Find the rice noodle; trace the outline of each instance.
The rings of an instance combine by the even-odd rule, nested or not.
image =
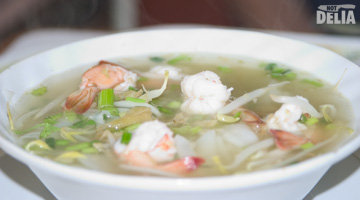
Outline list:
[[[167,177],[180,177],[177,175],[172,173],[166,172],[160,170],[149,168],[135,166],[122,164],[123,165],[119,165],[119,167],[125,170],[138,173],[147,174],[162,176]]]
[[[309,102],[307,99],[301,96],[284,96],[270,95],[271,99],[276,102],[279,103],[285,103],[292,104],[296,105],[300,107],[303,113],[308,113],[313,117],[317,118],[321,118],[322,116],[322,114],[317,111]]]
[[[339,137],[336,135],[334,136],[333,136],[327,140],[326,140],[315,145],[314,147],[304,150],[297,154],[292,156],[288,159],[284,160],[284,161],[279,163],[275,165],[273,165],[273,168],[284,166],[292,163],[297,161],[311,152],[312,152],[319,149],[320,148],[334,141]]]
[[[162,95],[162,94],[165,90],[167,86],[167,84],[169,77],[169,72],[167,71],[165,71],[165,76],[163,84],[161,88],[159,89],[148,91],[146,90],[144,86],[143,85],[143,89],[145,92],[146,93],[138,98],[146,100],[146,102],[148,102],[155,98],[156,98]]]
[[[152,113],[158,117],[162,115],[161,114],[159,110],[155,107],[147,103],[140,103],[129,101],[118,101],[113,103],[117,107],[129,108],[138,107],[147,107],[151,109]]]
[[[63,95],[53,100],[41,109],[34,117],[34,119],[38,119],[53,109],[64,101],[65,95]]]
[[[232,170],[236,168],[240,165],[241,165],[243,161],[244,161],[250,156],[254,153],[262,149],[265,149],[274,145],[274,141],[273,138],[268,138],[252,145],[251,145],[240,152],[235,158],[232,164],[226,166],[224,167],[228,170]]]
[[[38,130],[37,132],[33,132],[27,133],[19,137],[18,143],[22,145],[23,144],[27,141],[25,140],[31,140],[38,139],[40,134],[40,133]]]
[[[285,151],[278,149],[276,149],[269,152],[265,153],[261,156],[261,159],[258,159],[250,162],[246,165],[246,169],[249,170],[251,170],[255,168],[260,166],[271,165],[282,157],[285,156],[291,152],[292,151]]]
[[[263,95],[269,90],[272,88],[279,87],[289,83],[288,81],[284,81],[286,82],[282,82],[268,85],[268,86],[263,88],[257,89],[251,92],[245,94],[241,96],[236,99],[219,110],[218,113],[223,114],[227,114],[239,107],[244,105],[253,100]]]
[[[39,112],[40,108],[36,108],[38,109],[35,109],[24,114],[20,116],[16,119],[14,120],[16,124],[15,123],[15,127],[22,127],[24,123],[24,121],[26,121],[31,117],[37,113]]]

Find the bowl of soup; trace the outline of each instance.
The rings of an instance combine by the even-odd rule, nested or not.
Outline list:
[[[0,104],[2,112],[0,118],[0,145],[5,152],[29,166],[49,190],[59,199],[120,199],[152,198],[163,199],[221,199],[264,199],[302,199],[331,166],[357,149],[360,143],[359,127],[360,91],[352,89],[360,86],[358,78],[360,71],[356,65],[331,51],[309,44],[257,32],[209,28],[156,30],[127,32],[73,43],[44,52],[16,63],[0,74]]]

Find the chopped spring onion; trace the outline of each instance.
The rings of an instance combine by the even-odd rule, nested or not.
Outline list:
[[[167,114],[170,115],[175,113],[172,111],[172,110],[165,107],[159,106],[157,106],[157,107],[161,113]]]
[[[308,116],[304,114],[301,114],[299,121],[301,123],[305,124],[306,120],[307,120]]]
[[[302,114],[299,120],[299,122],[305,124],[309,126],[313,125],[319,122],[319,119],[314,117],[312,117],[308,114]]]
[[[93,120],[85,118],[85,119],[79,121],[73,124],[70,128],[76,129],[88,127],[86,126],[96,126],[96,122]]]
[[[66,152],[62,154],[55,158],[56,161],[64,163],[70,163],[74,162],[75,159],[84,158],[85,158],[87,157],[83,154],[76,151],[69,151],[71,152]]]
[[[36,140],[32,141],[25,145],[25,150],[30,151],[32,151],[30,150],[34,147],[36,147],[40,149],[51,150],[51,149],[47,143],[42,140]]]
[[[88,148],[81,149],[80,151],[85,154],[92,154],[100,152],[95,148],[93,147],[88,147]]]
[[[111,118],[111,116],[107,114],[103,114],[103,120],[106,121]]]
[[[58,121],[63,115],[62,113],[57,113],[59,114],[55,114],[47,117],[42,121],[45,123],[47,123],[53,125],[57,123]]]
[[[281,80],[285,80],[290,81],[295,79],[296,78],[296,74],[293,72],[289,72],[287,71],[283,73],[272,73],[270,74],[272,78],[273,78]]]
[[[43,86],[45,87],[42,87],[35,89],[31,92],[32,95],[37,96],[41,96],[47,93],[47,87]]]
[[[280,80],[286,80],[290,81],[295,79],[297,75],[293,72],[291,72],[291,70],[280,67],[275,63],[269,63],[269,64],[265,66],[265,70],[269,73],[271,77]]]
[[[240,118],[242,112],[241,111],[236,113],[235,113],[233,117],[236,118]]]
[[[115,97],[114,94],[114,90],[111,88],[107,89],[105,89],[100,92],[99,96],[98,105],[98,109],[101,110],[106,110],[110,112],[112,116],[117,116],[119,115],[119,111],[114,107],[114,101]]]
[[[56,132],[60,130],[60,128],[58,127],[53,126],[53,125],[48,123],[44,123],[43,129],[40,133],[40,138],[43,139],[51,135],[51,134]]]
[[[265,68],[266,71],[271,71],[278,65],[275,63],[270,63],[266,65]]]
[[[139,90],[134,87],[130,86],[129,85],[128,90],[137,91]]]
[[[98,105],[98,109],[101,110],[105,109],[109,107],[113,107],[114,101],[114,90],[110,88],[109,89],[105,89],[100,92],[99,96]]]
[[[161,57],[155,56],[148,58],[153,62],[159,63],[164,61],[165,59]]]
[[[83,143],[79,143],[71,146],[66,147],[65,150],[69,151],[73,151],[82,150],[82,149],[92,147],[92,143],[90,142],[81,142]]]
[[[228,73],[232,71],[231,68],[224,66],[218,66],[217,69],[222,72],[224,73]]]
[[[59,139],[60,140],[55,140],[55,146],[66,146],[71,142],[68,140]]]
[[[56,142],[54,138],[46,138],[45,141],[48,146],[54,149],[56,145]]]
[[[226,123],[232,123],[236,122],[240,120],[240,117],[236,117],[236,118],[232,116],[222,114],[218,113],[217,116],[216,115],[218,121]]]
[[[178,62],[187,61],[191,61],[191,57],[190,57],[186,55],[180,55],[176,57],[171,59],[167,62],[168,64],[173,65],[180,63]]]
[[[219,156],[214,156],[213,155],[212,160],[216,165],[219,170],[222,174],[227,174],[228,172],[224,166],[219,158]]]
[[[308,79],[302,79],[302,81],[301,82],[312,85],[316,87],[322,87],[323,85],[324,84],[319,81]]]
[[[130,97],[126,97],[125,100],[128,101],[134,102],[137,103],[146,103],[146,100],[137,98]]]
[[[172,101],[166,105],[168,108],[175,109],[179,109],[181,106],[181,102],[179,101]]]
[[[132,134],[129,132],[125,131],[122,136],[121,141],[122,144],[127,144],[125,145],[129,144],[130,141],[132,137]]]
[[[109,112],[111,115],[116,117],[120,115],[119,111],[116,107],[112,106],[114,107],[109,107],[105,109],[103,109],[108,111],[109,111]]]
[[[78,120],[78,116],[75,112],[71,111],[65,111],[64,114],[65,119],[71,122],[76,122],[74,121]]]
[[[175,127],[171,129],[173,130],[175,134],[186,135],[194,135],[199,133],[202,129],[201,127],[197,126],[191,126],[187,125],[180,127]]]
[[[311,118],[307,118],[305,122],[306,125],[310,126],[315,124],[319,122],[319,119],[314,117],[309,117]]]
[[[305,150],[305,149],[309,149],[313,147],[315,145],[313,143],[309,142],[306,143],[301,145],[300,147]]]

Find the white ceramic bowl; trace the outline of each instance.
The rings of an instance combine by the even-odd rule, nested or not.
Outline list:
[[[11,102],[11,106],[15,106],[21,94],[34,87],[50,76],[78,66],[94,63],[102,59],[109,60],[117,58],[141,55],[159,55],[171,52],[179,53],[188,53],[197,52],[236,55],[282,63],[314,74],[334,85],[346,67],[348,70],[338,90],[352,102],[355,115],[355,122],[359,122],[360,112],[360,69],[354,64],[340,56],[325,49],[301,42],[255,32],[220,29],[200,28],[193,29],[154,30],[122,33],[78,42],[60,47],[28,58],[12,66],[7,70],[0,74],[0,145],[3,150],[20,161],[28,165],[52,193],[59,199],[168,199],[208,199],[300,199],[304,197],[331,166],[357,149],[360,143],[359,130],[359,124],[354,124],[355,134],[341,148],[309,160],[286,167],[241,175],[189,179],[183,178],[176,179],[155,177],[137,177],[104,173],[62,165],[28,153],[11,142],[11,136],[6,111],[6,102]]]

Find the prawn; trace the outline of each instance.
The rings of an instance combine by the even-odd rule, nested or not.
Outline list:
[[[119,141],[115,143],[114,150],[115,153],[121,161],[132,166],[149,168],[181,175],[181,174],[185,174],[195,170],[204,163],[204,159],[198,157],[190,156],[175,160],[176,149],[175,146],[172,131],[162,122],[156,120],[154,121],[146,122],[139,126],[136,130],[133,137],[128,145],[126,146]]]
[[[130,86],[134,86],[137,80],[137,75],[132,72],[127,70],[121,66],[116,64],[105,61],[100,61],[97,65],[91,68],[84,73],[82,77],[82,81],[80,85],[80,89],[74,92],[68,96],[64,105],[64,110],[72,110],[79,114],[86,112],[92,104],[96,96],[101,90],[109,88],[114,88],[114,90],[118,90],[123,91],[127,90]]]
[[[282,150],[289,150],[302,145],[308,142],[310,142],[307,138],[301,137],[288,132],[282,130],[278,130],[270,129],[269,131],[273,136],[277,147]]]

